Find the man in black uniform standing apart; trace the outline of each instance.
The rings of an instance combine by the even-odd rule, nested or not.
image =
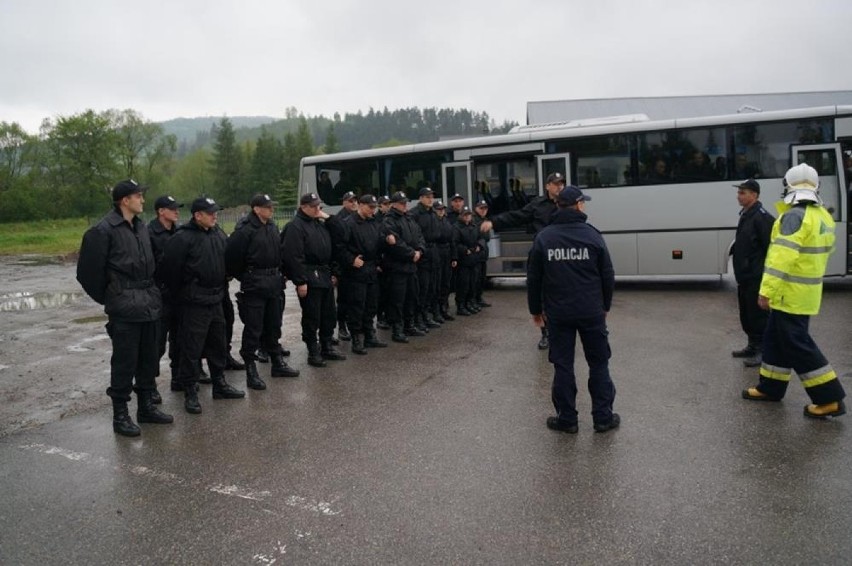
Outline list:
[[[156,269],[154,278],[161,292],[162,304],[158,338],[158,346],[159,360],[165,355],[167,343],[171,374],[171,387],[173,391],[183,390],[177,388],[179,384],[177,380],[179,359],[177,345],[178,320],[177,313],[173,312],[172,303],[160,269]],[[149,222],[148,227],[153,254],[158,267],[162,258],[164,249],[166,244],[176,231],[179,218],[179,210],[183,205],[170,196],[165,195],[157,198],[154,205],[155,212],[157,216]],[[155,389],[154,400],[155,404],[163,402],[159,394]],[[156,376],[159,376],[159,363]]]
[[[327,219],[326,225],[332,237],[333,245],[336,245],[346,239],[348,226],[347,222],[358,211],[358,197],[353,191],[347,191],[342,197],[342,207],[335,216]],[[349,295],[349,282],[342,275],[338,282],[336,303],[337,307],[338,335],[340,340],[347,341],[351,339],[350,331],[347,327]]]
[[[408,336],[422,336],[426,334],[414,326],[414,319],[418,309],[418,294],[417,263],[421,260],[425,247],[422,234],[418,225],[407,213],[408,198],[404,192],[398,191],[391,196],[391,212],[385,217],[382,232],[384,239],[383,245],[389,280],[389,295],[387,299],[387,319],[392,329],[392,341],[402,343],[408,343]]]
[[[378,265],[381,240],[381,227],[373,217],[378,206],[377,199],[372,195],[367,194],[360,197],[357,212],[346,221],[348,225],[344,241],[337,243],[337,256],[341,269],[341,278],[347,281],[349,298],[347,309],[348,318],[347,322],[351,335],[353,353],[361,355],[367,354],[366,348],[384,347],[388,345],[378,340],[373,323],[376,314],[379,294],[378,283]]]
[[[561,173],[557,172],[549,175],[545,183],[545,194],[534,198],[521,209],[509,211],[496,215],[489,220],[482,223],[481,228],[484,233],[492,229],[498,232],[508,229],[526,226],[535,234],[550,223],[551,216],[557,209],[556,200],[561,190],[565,187],[566,181],[565,176]],[[547,326],[543,325],[541,329],[541,338],[538,344],[539,349],[544,350],[549,347],[549,343]]]
[[[211,198],[200,197],[192,202],[191,209],[192,219],[180,227],[167,245],[161,265],[170,295],[177,300],[180,310],[179,349],[180,353],[179,376],[185,392],[184,409],[193,415],[203,412],[197,396],[198,366],[202,357],[207,358],[212,384],[213,399],[242,399],[246,394],[228,384],[224,376],[227,349],[226,324],[222,302],[228,286],[224,255],[226,241],[216,232],[217,214],[220,208]]]
[[[261,391],[267,386],[257,373],[256,352],[260,347],[269,355],[272,362],[271,377],[299,377],[299,371],[289,367],[284,360],[279,342],[282,322],[281,293],[282,280],[279,232],[272,218],[275,204],[267,194],[254,194],[250,200],[251,212],[239,224],[228,240],[225,250],[225,262],[228,275],[240,280],[240,291],[237,296],[238,312],[244,325],[240,353],[246,365],[247,387]]]
[[[751,178],[737,185],[737,200],[742,208],[732,251],[734,272],[738,287],[738,303],[741,326],[748,339],[746,347],[732,352],[733,357],[746,358],[743,362],[746,367],[756,367],[761,365],[763,336],[768,321],[768,311],[761,309],[757,304],[766,255],[770,244],[772,227],[775,219],[770,213],[766,211],[759,200],[760,186],[758,182]]]
[[[114,432],[126,436],[140,436],[141,430],[130,417],[127,404],[135,389],[138,402],[137,420],[141,423],[167,424],[173,422],[173,417],[158,410],[153,402],[158,361],[158,331],[161,307],[160,292],[154,281],[155,261],[147,228],[138,215],[142,213],[144,203],[143,188],[131,179],[116,184],[112,191],[113,209],[83,235],[77,267],[77,279],[87,294],[99,304],[104,305],[108,320],[106,328],[112,342],[111,377],[107,395],[112,399]]]
[[[328,219],[329,215],[323,212],[320,198],[314,192],[301,196],[299,209],[286,228],[281,245],[284,274],[294,283],[302,311],[302,338],[308,348],[308,364],[315,367],[326,367],[326,360],[345,360],[346,356],[334,349],[332,341],[336,318],[333,292],[334,280],[331,270],[333,251],[331,235],[322,220]]]
[[[440,235],[438,242],[439,280],[435,304],[435,312],[439,313],[442,321],[451,321],[455,318],[449,313],[448,297],[452,290],[453,256],[453,226],[447,217],[447,209],[441,200],[436,200],[433,206],[439,221]]]
[[[602,236],[594,227],[586,223],[585,202],[591,200],[576,187],[567,185],[558,195],[558,208],[547,227],[537,234],[530,252],[527,277],[529,311],[535,324],[540,327],[547,321],[551,339],[549,358],[555,369],[551,397],[558,416],[548,418],[546,423],[549,429],[570,433],[578,432],[576,404],[577,389],[574,371],[575,336],[579,333],[589,368],[589,390],[592,400],[592,413],[595,432],[604,432],[619,427],[621,417],[612,411],[615,392],[608,365],[611,352],[607,336],[606,317],[611,305],[614,286],[614,272],[609,253]]]

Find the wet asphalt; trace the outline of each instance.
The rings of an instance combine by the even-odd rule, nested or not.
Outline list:
[[[852,415],[824,422],[803,418],[806,396],[796,379],[780,405],[741,401],[740,390],[756,382],[756,370],[745,369],[729,353],[743,344],[732,286],[712,279],[687,282],[619,282],[609,320],[620,429],[604,434],[593,433],[583,357],[578,353],[580,431],[576,436],[549,431],[551,366],[536,346],[539,335],[527,316],[525,291],[513,284],[486,294],[494,306],[473,317],[448,323],[428,336],[319,369],[306,366],[304,345],[291,343],[290,363],[303,371],[298,379],[267,379],[269,390],[249,393],[244,400],[211,400],[209,386],[201,386],[202,416],[184,413],[181,396],[163,389],[165,410],[175,415],[174,425],[145,425],[138,440],[114,435],[107,398],[101,409],[0,438],[0,564],[848,564],[852,555],[852,419]],[[852,371],[849,322],[852,318],[852,286],[845,282],[826,287],[823,314],[812,321],[812,333],[840,375]],[[241,372],[227,372],[231,383],[245,387]]]

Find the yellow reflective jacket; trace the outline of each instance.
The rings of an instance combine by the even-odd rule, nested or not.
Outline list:
[[[773,226],[770,246],[767,254],[759,294],[768,298],[771,308],[793,314],[814,315],[819,312],[822,294],[822,283],[829,257],[835,246],[835,224],[830,214],[821,205],[811,204],[793,206],[780,202],[775,205],[779,215]]]

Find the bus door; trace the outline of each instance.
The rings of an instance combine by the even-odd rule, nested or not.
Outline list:
[[[844,179],[843,156],[839,142],[830,144],[799,145],[792,147],[792,161],[794,165],[806,163],[816,169],[819,175],[819,194],[826,208],[831,214],[836,223],[836,251],[831,255],[825,275],[846,275],[850,269],[848,258],[848,226],[846,180]]]
[[[571,184],[570,153],[562,154],[550,154],[537,156],[537,164],[539,183],[538,189],[539,195],[543,195],[545,182],[548,176],[553,173],[560,173],[564,175],[566,179],[566,184]]]
[[[472,195],[472,169],[470,160],[462,162],[442,163],[442,171],[443,187],[445,198],[445,204],[449,206],[449,200],[453,195],[457,193],[464,197],[466,205],[472,208],[476,195]]]

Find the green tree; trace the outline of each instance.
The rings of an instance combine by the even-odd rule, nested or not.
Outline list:
[[[128,109],[123,111],[110,111],[109,115],[117,132],[119,158],[124,169],[124,176],[132,178],[141,177],[145,179],[146,184],[159,185],[168,174],[168,168],[176,150],[176,135],[166,135],[160,125],[146,120],[134,110]]]
[[[233,206],[245,200],[241,187],[243,172],[243,163],[242,152],[236,142],[233,125],[228,118],[222,118],[217,127],[211,164],[213,169],[213,179],[214,197],[226,206]]]
[[[256,142],[255,150],[251,162],[250,178],[249,185],[253,193],[274,193],[280,182],[284,177],[285,170],[284,165],[284,149],[280,141],[273,136],[265,126]]]
[[[27,159],[37,141],[36,139],[26,133],[18,123],[0,122],[0,193],[10,188],[12,184],[23,175],[27,167]]]
[[[323,149],[323,154],[328,154],[337,153],[341,151],[339,143],[335,133],[334,124],[329,124],[328,128],[326,132],[326,137]]]
[[[214,192],[214,180],[212,171],[209,165],[212,158],[209,152],[202,148],[188,154],[176,164],[175,170],[170,182],[172,188],[171,193],[179,201],[187,203],[201,195],[208,195]]]

